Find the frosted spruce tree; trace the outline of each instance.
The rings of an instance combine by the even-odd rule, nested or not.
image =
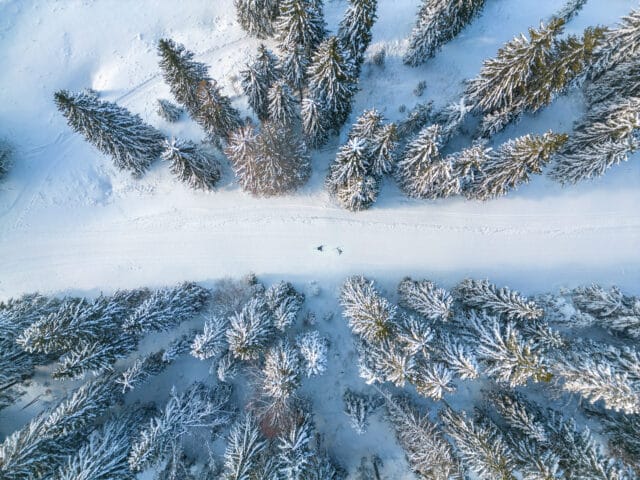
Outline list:
[[[275,332],[275,328],[273,324],[273,320],[266,301],[262,298],[258,297],[254,297],[244,306],[241,312],[237,313],[230,318],[230,325],[226,332],[229,349],[235,358],[242,360],[253,360],[259,358],[271,341]]]
[[[268,115],[271,122],[283,127],[289,127],[297,124],[299,117],[299,110],[297,102],[289,86],[283,80],[279,80],[272,85],[267,94],[268,104]]]
[[[419,10],[416,23],[409,39],[409,46],[403,58],[405,64],[415,66],[434,56],[437,51],[441,46],[455,37],[478,13],[483,8],[485,0],[423,0]]]
[[[259,38],[265,38],[274,34],[274,24],[279,12],[279,0],[234,0],[238,22],[246,32]]]
[[[640,74],[640,59],[635,59],[619,64],[605,72],[596,79],[586,83],[584,86],[584,98],[592,108],[597,104],[613,102],[619,99],[631,97],[640,97],[640,84],[636,81]]]
[[[198,104],[198,110],[193,118],[205,131],[213,142],[220,144],[220,140],[226,140],[231,133],[242,125],[239,113],[231,104],[230,98],[222,93],[222,90],[215,80],[203,81],[198,85],[196,92]]]
[[[219,386],[213,389],[200,383],[194,383],[184,393],[178,394],[174,389],[163,411],[145,426],[132,444],[128,460],[132,471],[139,472],[151,466],[156,466],[165,460],[179,442],[196,427],[207,427],[213,432],[229,424],[232,418],[229,402],[232,389],[228,386]]]
[[[305,142],[310,146],[316,148],[324,144],[329,134],[328,130],[329,128],[326,116],[323,113],[321,104],[318,100],[310,98],[302,98],[301,106],[302,130],[304,134]]]
[[[292,128],[282,127],[266,121],[261,126],[260,130],[257,134],[248,126],[233,133],[229,139],[229,143],[225,151],[231,161],[235,173],[242,188],[255,195],[266,196],[281,195],[294,190],[303,185],[308,180],[311,168],[310,157],[305,143]]]
[[[337,36],[342,44],[344,50],[348,52],[355,66],[357,76],[364,59],[364,55],[371,41],[371,30],[376,20],[377,0],[350,0],[346,11],[343,18],[340,23]]]
[[[221,478],[225,480],[248,480],[254,477],[258,473],[263,462],[263,455],[267,448],[267,442],[262,435],[258,425],[253,416],[248,415],[237,422],[233,427],[229,435],[225,455],[224,470]]]
[[[197,97],[197,90],[202,81],[206,82],[210,81],[210,79],[206,65],[200,62],[193,60],[194,53],[186,50],[184,46],[169,39],[161,39],[158,44],[158,52],[160,59],[159,65],[164,80],[169,86],[172,94],[174,98],[178,103],[186,108],[190,116],[194,118],[198,111],[200,103]]]
[[[295,45],[288,51],[284,53],[280,60],[282,77],[297,95],[299,99],[303,98],[303,91],[306,84],[306,76],[310,58],[305,55],[304,48],[299,45]]]
[[[349,418],[350,426],[354,429],[357,434],[362,435],[367,431],[370,415],[374,413],[377,408],[381,405],[380,399],[372,395],[356,392],[350,389],[346,389],[343,394],[344,412]]]
[[[567,141],[567,135],[548,132],[542,135],[527,135],[508,141],[500,146],[497,151],[493,151],[479,164],[479,168],[473,179],[464,190],[465,197],[476,199],[486,200],[505,195],[510,191],[517,188],[520,184],[528,183],[531,174],[542,174],[542,168],[547,164],[554,153],[561,149],[563,144]]]
[[[302,369],[307,377],[323,374],[326,369],[328,345],[328,340],[320,336],[319,332],[314,330],[300,335],[296,339],[296,345],[299,354],[302,360]]]
[[[600,46],[596,49],[596,59],[594,67],[590,73],[592,77],[596,77],[619,64],[633,60],[637,60],[640,49],[640,9],[634,9],[626,16],[622,18],[617,28],[607,30],[604,35],[604,40]]]
[[[525,95],[532,81],[545,73],[544,68],[550,64],[554,38],[562,32],[564,20],[555,18],[547,26],[543,25],[538,29],[529,28],[529,38],[521,35],[506,43],[498,52],[495,58],[485,60],[482,68],[478,76],[468,82],[465,94],[465,101],[482,114],[494,114],[498,111],[502,115],[510,114],[514,101]]]
[[[184,112],[182,108],[169,101],[165,99],[157,99],[157,114],[163,119],[169,122],[173,123],[178,121]]]
[[[203,331],[196,335],[191,345],[191,355],[201,360],[205,360],[217,357],[223,353],[227,345],[226,338],[226,333],[228,326],[228,320],[222,317],[212,316],[205,321]]]
[[[220,178],[220,168],[218,163],[214,158],[192,142],[187,140],[175,139],[175,138],[170,141],[165,141],[165,149],[162,155],[163,159],[170,163],[170,170],[179,180],[196,189],[213,190]]]
[[[55,93],[54,98],[57,108],[65,117],[69,125],[75,132],[83,135],[85,139],[103,153],[111,156],[117,169],[130,171],[134,176],[139,177],[146,171],[150,164],[160,156],[162,148],[163,135],[154,128],[144,123],[140,117],[134,114],[112,102],[101,101],[96,98],[83,93],[73,94],[63,89]]]
[[[297,351],[286,341],[282,341],[269,349],[265,354],[264,364],[260,377],[262,398],[259,410],[263,418],[271,425],[275,427],[281,427],[288,422],[292,413],[295,397],[295,393],[301,383],[300,361]]]
[[[260,120],[264,120],[269,118],[269,101],[268,94],[271,88],[278,79],[280,74],[279,70],[278,59],[271,51],[266,48],[264,44],[260,44],[258,48],[258,52],[254,59],[248,64],[246,69],[240,72],[241,78],[241,84],[244,92],[248,97],[249,104]]]
[[[371,172],[375,178],[379,178],[386,174],[392,174],[396,164],[399,144],[399,139],[397,127],[393,122],[380,127],[374,134],[370,141],[371,165]]]
[[[453,450],[438,427],[406,397],[392,397],[385,394],[387,418],[391,424],[398,442],[403,449],[410,467],[420,478],[436,480],[445,480],[461,478],[462,473],[460,463]]]
[[[284,332],[289,327],[293,325],[304,303],[305,299],[304,294],[298,293],[290,282],[281,281],[274,284],[265,291],[264,295],[268,306],[272,314],[275,327],[279,330]]]
[[[572,183],[601,176],[612,166],[628,159],[628,154],[638,148],[637,130],[640,126],[640,98],[632,97],[624,100],[595,106],[576,127],[556,157],[556,162],[549,174],[552,178],[564,184]]]
[[[355,138],[350,140],[338,150],[335,161],[331,164],[326,183],[329,192],[336,196],[342,206],[351,210],[361,210],[369,207],[377,199],[378,185],[374,178],[369,175],[370,169],[370,157],[366,142],[360,138]],[[361,184],[367,181],[367,178],[371,178],[372,188],[367,191],[366,186]]]
[[[324,38],[325,34],[325,24],[323,14],[323,0],[280,0],[279,17],[276,23],[277,38],[280,50],[290,55],[299,47],[306,58],[310,58]]]
[[[571,293],[574,306],[580,311],[592,316],[598,324],[612,331],[635,338],[640,338],[640,298],[625,295],[616,287],[607,290],[598,285],[575,288]]]
[[[450,294],[445,289],[439,288],[432,282],[427,280],[415,281],[410,278],[405,278],[398,284],[398,293],[400,300],[400,305],[406,308],[413,310],[429,320],[446,322],[453,316],[453,299]]]
[[[341,46],[337,37],[333,36],[323,41],[318,47],[313,56],[308,72],[308,87],[306,96],[319,104],[321,123],[331,130],[337,132],[347,119],[351,111],[351,101],[356,91],[357,78],[355,74],[353,61],[348,56]]]
[[[487,280],[481,280],[465,279],[455,288],[455,294],[464,306],[482,311],[486,311],[494,315],[498,315],[510,320],[532,320],[541,318],[545,312],[533,301],[529,300],[521,295],[516,291],[512,291],[508,287],[498,288]]]
[[[422,130],[415,139],[407,147],[402,157],[398,162],[396,168],[396,178],[403,191],[411,197],[432,199],[443,198],[459,193],[460,185],[459,179],[453,177],[453,167],[450,160],[441,158],[439,151],[440,131],[440,126],[436,124]]]

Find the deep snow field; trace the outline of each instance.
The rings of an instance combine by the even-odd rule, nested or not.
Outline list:
[[[379,281],[390,296],[401,277],[429,278],[449,288],[467,275],[509,285],[528,295],[594,282],[617,285],[630,294],[640,294],[640,154],[631,155],[629,162],[614,167],[602,178],[563,188],[542,175],[503,198],[483,203],[456,198],[436,201],[407,200],[392,182],[385,180],[378,202],[368,211],[351,213],[336,206],[322,186],[326,169],[341,139],[335,138],[314,155],[312,180],[296,194],[276,199],[253,198],[240,190],[227,163],[221,187],[213,193],[196,192],[173,179],[166,164],[158,160],[141,180],[133,179],[69,129],[52,101],[55,90],[93,88],[105,99],[119,103],[168,135],[200,141],[204,133],[186,117],[175,125],[157,117],[155,99],[172,97],[159,72],[156,45],[159,38],[170,37],[195,52],[244,115],[250,114],[236,75],[260,42],[247,36],[237,24],[232,0],[61,0],[0,0],[0,134],[14,145],[15,166],[0,187],[0,301],[29,292],[93,295],[122,288],[170,285],[189,279],[210,287],[216,279],[253,272],[267,284],[284,278],[309,295],[314,280],[321,287],[319,296],[308,295],[305,308],[316,313],[319,329],[331,338],[328,373],[308,381],[302,391],[313,398],[317,425],[331,454],[352,470],[364,455],[378,453],[385,461],[385,479],[413,478],[388,426],[377,415],[366,435],[356,436],[342,411],[342,391],[346,385],[360,386],[351,334],[338,308],[338,289],[345,276],[359,272]],[[459,97],[464,80],[477,74],[484,58],[491,57],[505,41],[548,18],[562,5],[558,0],[488,0],[480,16],[426,64],[415,68],[402,65],[401,57],[414,21],[419,0],[380,0],[369,56],[384,45],[388,53],[384,68],[365,62],[351,120],[366,108],[377,107],[390,121],[403,118],[398,108],[430,99],[440,107]],[[527,133],[566,132],[585,109],[580,92],[571,92],[535,116],[528,115],[493,138],[494,144]],[[72,389],[72,381],[61,385],[41,385],[0,414],[0,439],[58,398],[57,390]],[[591,0],[567,26],[565,33],[579,33],[588,25],[612,25],[638,3],[631,0]],[[147,391],[151,399],[165,399],[171,384],[180,387],[208,376],[208,365],[187,356],[156,379]],[[326,0],[324,13],[330,30],[335,30],[346,5],[345,0]],[[412,93],[419,80],[426,80],[426,91],[420,99]]]

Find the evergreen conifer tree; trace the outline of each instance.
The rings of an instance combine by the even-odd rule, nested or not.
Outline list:
[[[323,41],[318,47],[314,54],[308,72],[309,82],[307,96],[317,102],[320,107],[322,124],[337,132],[347,119],[351,111],[351,101],[356,91],[357,77],[354,76],[354,63],[342,48],[337,37],[333,36]]]
[[[318,331],[312,331],[299,335],[296,339],[296,344],[299,354],[303,361],[303,367],[307,377],[324,374],[326,368],[328,343],[327,339],[321,337]]]
[[[446,322],[452,317],[453,313],[452,308],[453,300],[450,294],[446,290],[439,288],[432,282],[427,280],[415,281],[410,278],[406,278],[399,283],[398,288],[398,292],[401,306],[414,310],[428,320],[437,320]]]
[[[326,116],[323,112],[320,102],[312,98],[302,98],[301,105],[302,129],[305,137],[305,141],[312,147],[319,147],[326,141],[328,134],[328,126]]]
[[[409,41],[409,47],[403,58],[405,64],[415,66],[434,56],[437,51],[442,45],[455,37],[473,18],[484,7],[484,0],[424,0],[419,10],[416,24],[412,31]]]
[[[605,37],[602,43],[596,50],[596,61],[591,76],[596,77],[617,65],[637,58],[640,51],[640,9],[634,9],[626,16],[622,18],[617,28],[607,30],[604,35]]]
[[[202,81],[199,85],[196,92],[198,103],[198,110],[193,119],[202,126],[205,131],[215,142],[219,142],[219,139],[225,139],[229,136],[231,132],[239,128],[242,124],[239,113],[231,104],[230,98],[223,94],[220,87],[217,83],[217,81]]]
[[[264,44],[260,44],[258,48],[258,52],[255,58],[248,64],[246,69],[241,72],[241,81],[243,90],[248,97],[249,104],[261,121],[269,118],[269,99],[268,94],[271,88],[279,77],[279,67],[277,58],[271,51],[266,48]]]
[[[201,82],[209,82],[210,78],[205,64],[193,60],[194,53],[186,50],[184,46],[169,39],[161,39],[158,44],[158,52],[160,59],[159,65],[165,82],[169,85],[172,94],[177,102],[186,108],[191,117],[194,118],[198,111],[200,103],[197,97],[197,92]]]
[[[401,187],[406,194],[412,197],[433,199],[446,197],[457,194],[460,188],[460,181],[453,176],[453,168],[451,160],[440,158],[439,147],[440,126],[436,124],[422,130],[415,140],[410,143],[396,167],[396,177]]]
[[[224,471],[222,477],[225,480],[250,480],[254,478],[260,467],[261,458],[267,447],[267,442],[262,436],[258,426],[254,419],[250,414],[235,424],[230,433],[227,446],[225,453],[225,462]]]
[[[157,113],[160,117],[169,122],[173,123],[179,120],[183,113],[183,109],[169,101],[164,99],[157,99]]]
[[[279,0],[234,0],[238,21],[242,27],[246,32],[259,38],[264,38],[273,35],[274,31],[274,24],[279,12]]]
[[[634,59],[626,62],[621,63],[610,69],[605,72],[596,79],[585,84],[584,89],[584,96],[590,107],[606,102],[611,102],[620,99],[630,97],[640,97],[640,83],[636,82],[640,75],[640,58],[634,57]]]
[[[379,178],[386,174],[391,174],[395,168],[399,139],[396,125],[393,122],[380,127],[375,133],[370,141],[371,163],[371,172],[375,177]]]
[[[635,338],[640,338],[640,298],[626,296],[616,287],[606,290],[597,284],[586,287],[579,287],[573,290],[571,295],[574,304],[577,309],[594,317],[599,324],[608,329]]]
[[[253,194],[266,196],[279,195],[292,191],[304,184],[308,180],[310,173],[310,158],[306,145],[292,128],[279,126],[269,122],[262,123],[259,134],[252,133],[249,127],[240,130],[231,135],[226,152],[230,159],[239,182],[243,189]]]
[[[280,4],[279,17],[276,23],[277,38],[279,42],[279,47],[283,52],[291,53],[298,47],[302,48],[305,56],[309,59],[325,36],[325,24],[323,14],[323,0],[280,0]]]
[[[603,175],[607,169],[616,164],[627,160],[628,154],[638,148],[638,141],[636,133],[640,125],[640,98],[632,97],[626,100],[598,105],[592,109],[582,121],[575,127],[573,132],[556,157],[556,163],[550,172],[551,177],[564,184],[571,183]]]
[[[298,111],[297,102],[292,93],[291,90],[284,80],[279,80],[273,84],[268,93],[268,105],[269,119],[278,126],[288,127],[297,123],[298,115]]]
[[[74,131],[83,135],[85,139],[103,153],[112,157],[116,167],[121,170],[127,170],[137,177],[141,176],[153,161],[159,157],[162,151],[163,135],[154,128],[144,123],[140,117],[111,102],[100,101],[96,98],[83,93],[72,94],[64,89],[55,93],[54,97],[57,108],[65,117],[69,125]]]
[[[300,100],[303,96],[303,90],[306,83],[306,76],[309,63],[309,58],[305,54],[304,48],[299,45],[294,45],[289,51],[285,52],[280,61],[281,67],[282,78],[286,81],[293,91],[297,93]]]
[[[346,389],[343,395],[344,409],[345,414],[350,418],[350,426],[360,435],[365,433],[368,427],[369,417],[378,407],[380,403],[376,397],[369,395],[356,392],[350,389]]]
[[[205,321],[203,331],[194,338],[191,347],[191,355],[199,359],[204,360],[217,357],[223,352],[226,346],[226,331],[228,327],[228,320],[214,315]]]
[[[296,318],[304,303],[305,298],[304,295],[297,292],[290,282],[281,281],[268,288],[265,292],[265,299],[272,313],[274,321],[274,326],[281,331],[284,331],[295,322]]]
[[[343,45],[343,49],[348,52],[356,67],[358,73],[364,58],[364,54],[368,47],[371,41],[371,30],[376,20],[377,0],[350,0],[346,11],[343,18],[340,23],[338,31],[338,37]]]
[[[445,480],[461,478],[461,466],[451,447],[434,423],[423,413],[406,397],[392,397],[385,394],[387,417],[393,428],[396,438],[404,451],[411,469],[422,478],[432,480]]]
[[[267,304],[263,298],[259,297],[254,297],[243,307],[242,311],[233,315],[230,319],[230,325],[226,333],[229,349],[235,358],[242,360],[246,360],[257,359],[271,341],[274,331],[273,321]]]
[[[196,189],[212,190],[220,179],[220,169],[217,161],[192,142],[179,139],[173,139],[170,141],[165,141],[165,150],[163,153],[163,159],[169,162],[171,171],[181,181]]]
[[[548,162],[552,155],[560,149],[567,139],[567,135],[548,132],[540,136],[526,135],[502,144],[498,150],[492,153],[479,164],[479,170],[465,190],[465,195],[469,198],[473,198],[481,200],[486,200],[507,194],[511,190],[523,183],[528,183],[530,174],[542,174],[542,167]]]

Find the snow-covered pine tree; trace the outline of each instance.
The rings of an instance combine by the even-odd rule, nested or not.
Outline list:
[[[240,361],[228,350],[220,359],[216,368],[215,372],[219,381],[226,383],[230,382],[239,373],[240,367]],[[212,365],[211,371],[213,371],[213,367]]]
[[[355,74],[353,60],[349,58],[341,46],[337,37],[331,36],[322,42],[314,53],[313,58],[308,70],[308,88],[306,96],[319,104],[321,113],[321,123],[337,133],[347,119],[351,111],[351,100],[356,92],[357,78]]]
[[[354,333],[361,336],[368,342],[378,342],[393,337],[397,329],[396,318],[396,307],[378,293],[373,282],[361,276],[348,277],[341,289],[340,301],[343,308],[343,316],[349,321],[349,325]]]
[[[479,165],[479,170],[465,190],[465,195],[469,198],[486,200],[505,195],[510,191],[517,188],[521,184],[529,182],[530,174],[542,174],[542,170],[554,153],[561,149],[568,137],[566,134],[555,134],[550,131],[542,135],[527,135],[508,141],[500,146],[497,151],[492,151]]]
[[[300,335],[296,339],[296,345],[303,364],[303,369],[307,377],[323,374],[326,370],[328,343],[327,339],[320,336],[319,332],[314,330]]]
[[[134,476],[129,467],[128,460],[131,439],[140,422],[140,417],[144,417],[144,413],[136,409],[130,413],[108,421],[89,435],[87,440],[80,449],[67,459],[66,464],[60,469],[55,478],[59,480],[132,480]]]
[[[258,48],[258,52],[255,58],[248,64],[246,69],[240,72],[243,91],[247,95],[249,104],[260,120],[265,120],[269,118],[269,99],[268,94],[271,88],[279,78],[280,74],[279,70],[278,59],[264,44],[260,44]]]
[[[508,287],[498,288],[487,280],[464,279],[455,289],[455,293],[457,297],[463,305],[469,308],[480,310],[485,310],[493,314],[501,316],[509,320],[533,320],[542,318],[544,312],[534,301],[528,300],[517,292],[509,289]]]
[[[343,396],[344,410],[345,414],[350,418],[350,424],[357,434],[364,434],[368,427],[370,415],[381,405],[381,399],[373,395],[356,392],[348,388],[344,392]]]
[[[467,196],[467,192],[474,183],[476,179],[479,175],[483,164],[489,160],[494,150],[490,148],[486,148],[484,142],[478,142],[469,147],[452,154],[447,157],[451,160],[453,167],[453,173],[455,177],[459,179],[461,187],[461,193]]]
[[[410,379],[410,381],[415,387],[418,394],[436,401],[441,400],[445,394],[455,391],[455,386],[453,383],[454,373],[443,364],[431,361],[419,360],[415,371]]]
[[[280,476],[278,478],[289,480],[305,480],[311,477],[314,466],[314,458],[316,454],[312,449],[312,442],[314,438],[315,430],[310,413],[303,411],[296,411],[294,415],[285,431],[279,437],[277,443],[278,454],[277,463],[277,470]]]
[[[0,446],[0,475],[5,480],[21,480],[29,478],[47,478],[63,465],[69,455],[75,452],[79,443],[85,439],[87,430],[91,430],[97,418],[103,415],[116,399],[117,395],[111,376],[103,376],[84,384],[64,399],[55,407],[38,415],[22,428],[9,435]]]
[[[486,114],[508,108],[513,105],[513,100],[525,95],[530,81],[544,72],[538,72],[539,68],[549,65],[554,38],[562,32],[564,20],[555,18],[547,25],[541,25],[540,29],[529,28],[529,39],[521,35],[506,43],[498,52],[496,57],[486,60],[478,76],[468,82],[465,94],[468,103],[472,104],[474,109]]]
[[[8,172],[11,166],[12,162],[11,160],[12,156],[12,150],[6,141],[0,139],[0,179],[2,179]]]
[[[401,141],[405,143],[424,128],[427,124],[431,123],[432,119],[433,102],[418,103],[414,108],[409,111],[406,118],[398,123],[398,135]]]
[[[201,360],[205,360],[217,357],[222,354],[225,349],[227,344],[226,339],[226,332],[229,323],[227,319],[216,316],[212,316],[205,321],[202,332],[195,336],[191,345],[191,355]]]
[[[157,416],[151,419],[149,423],[140,433],[132,445],[128,459],[131,470],[135,472],[139,472],[151,466],[155,466],[162,462],[192,429],[198,427],[206,427],[215,433],[219,429],[229,424],[233,417],[229,402],[231,395],[231,387],[227,385],[212,388],[196,382],[180,395],[173,389],[170,397],[162,412]]]
[[[172,173],[177,176],[179,180],[196,189],[213,190],[220,178],[220,168],[218,162],[210,155],[205,152],[191,141],[173,138],[171,141],[165,140],[164,147],[165,149],[162,155],[164,160],[170,162],[170,168]]]
[[[239,23],[246,32],[259,38],[265,38],[274,34],[274,24],[279,12],[279,0],[234,0],[234,5],[236,9],[236,15]]]
[[[160,57],[159,65],[165,82],[169,85],[172,95],[178,103],[186,108],[192,118],[198,113],[200,103],[197,97],[197,90],[202,81],[206,82],[210,81],[208,70],[205,64],[193,60],[194,53],[186,50],[184,46],[169,39],[161,39],[158,44],[158,53]]]
[[[301,186],[308,180],[311,168],[310,157],[305,143],[292,128],[282,127],[269,122],[264,122],[258,134],[253,133],[250,128],[244,128],[231,135],[226,152],[232,163],[236,175],[243,189],[255,195],[267,196],[280,195],[287,193]]]
[[[621,458],[628,464],[633,465],[637,465],[640,458],[640,437],[636,434],[640,429],[640,414],[630,415],[615,413],[608,411],[598,411],[597,416],[602,422],[604,426],[604,432],[608,435],[609,439],[608,446],[610,451]]]
[[[380,186],[378,181],[373,175],[367,175],[360,177],[360,176],[349,179],[343,184],[339,186],[335,193],[336,198],[339,204],[345,208],[352,211],[360,211],[368,208],[376,201]]]
[[[605,408],[627,414],[640,414],[640,359],[640,353],[631,351],[621,352],[609,345],[609,356],[617,354],[617,359],[611,359],[604,355],[598,355],[593,352],[572,352],[553,363],[553,371],[562,381],[561,388],[567,392],[576,393],[592,403],[602,401]]]
[[[439,288],[432,282],[428,280],[415,281],[408,277],[400,282],[397,288],[401,306],[415,311],[428,320],[436,321],[448,321],[453,314],[452,307],[453,303],[453,299],[450,294],[445,289]]]
[[[437,51],[441,46],[454,38],[480,11],[484,7],[485,0],[423,0],[417,16],[417,20],[409,39],[409,46],[403,58],[405,64],[415,66],[434,56]]]
[[[153,161],[159,157],[162,152],[163,135],[156,129],[144,123],[139,116],[112,102],[101,101],[96,98],[83,93],[73,94],[65,90],[60,90],[54,94],[55,103],[58,109],[65,117],[69,126],[77,133],[81,134],[86,140],[103,153],[112,157],[116,167],[121,170],[127,170],[137,177],[141,176]]]
[[[444,424],[446,434],[453,439],[456,449],[466,471],[475,474],[479,480],[516,480],[514,474],[516,465],[514,452],[509,448],[503,437],[495,426],[488,418],[484,418],[479,421],[467,418],[465,414],[456,412],[446,406],[439,414]]]
[[[380,342],[370,343],[362,340],[357,343],[357,349],[359,357],[359,369],[361,378],[363,378],[367,384],[390,382],[399,387],[404,387],[407,382],[412,383],[416,378],[416,372],[418,368],[414,355],[408,352],[406,348],[398,342],[386,339]]]
[[[573,132],[556,157],[556,162],[549,174],[554,179],[564,184],[573,183],[603,175],[607,169],[614,165],[627,160],[629,152],[635,151],[639,145],[637,131],[640,127],[640,97],[631,97],[624,100],[595,106],[575,128]]]
[[[422,318],[417,318],[411,315],[402,315],[398,323],[399,327],[397,341],[402,344],[403,348],[408,354],[413,356],[422,354],[423,358],[430,358],[431,344],[434,334],[429,322]]]
[[[351,180],[362,178],[367,175],[370,169],[369,157],[366,140],[362,138],[357,137],[349,140],[345,145],[341,146],[336,156],[335,161],[331,163],[326,183],[330,192],[335,193],[342,188]]]
[[[200,125],[214,142],[220,144],[220,139],[225,140],[231,133],[241,127],[242,123],[239,113],[231,104],[230,98],[222,93],[222,89],[215,80],[201,81],[196,90],[196,96],[198,103],[198,110],[193,116],[194,120]]]
[[[243,307],[242,311],[233,315],[229,320],[229,327],[226,332],[227,340],[230,351],[235,358],[242,360],[248,360],[257,359],[266,348],[273,336],[274,332],[274,328],[272,316],[267,303],[264,298],[258,296],[253,298]]]
[[[274,322],[274,326],[280,330],[283,331],[294,323],[297,316],[304,303],[305,299],[304,295],[296,291],[292,284],[283,280],[274,284],[265,291],[265,298],[273,316]]]
[[[611,102],[621,98],[632,97],[640,97],[640,84],[637,80],[640,76],[640,57],[634,57],[634,59],[626,62],[621,63],[608,70],[596,79],[585,84],[584,89],[584,97],[590,107],[606,102]]]
[[[285,340],[270,348],[265,355],[264,365],[261,374],[261,388],[263,396],[263,404],[260,409],[263,416],[272,426],[281,426],[286,424],[290,419],[295,392],[301,384],[300,373],[300,359],[296,350]]]
[[[428,480],[451,480],[461,478],[462,473],[460,463],[453,450],[435,424],[410,401],[408,397],[393,397],[385,395],[386,416],[393,428],[396,438],[403,449],[411,469],[422,478]]]
[[[258,425],[255,420],[251,415],[247,415],[236,423],[229,434],[228,441],[224,457],[225,457],[224,471],[221,478],[224,480],[252,480],[259,470],[263,455],[267,448],[267,443],[261,433]]]
[[[601,45],[595,51],[596,59],[592,72],[590,72],[592,77],[596,77],[619,64],[632,60],[636,60],[640,51],[640,9],[634,9],[626,16],[622,18],[617,28],[607,30],[604,35],[604,40]]]
[[[302,49],[306,58],[310,58],[311,55],[322,41],[325,35],[325,24],[323,14],[323,0],[280,0],[279,18],[276,23],[277,38],[280,50],[286,53],[291,53],[298,47]]]
[[[434,354],[435,358],[463,380],[470,379],[475,379],[479,377],[479,368],[477,360],[470,347],[462,343],[457,338],[453,338],[449,335],[445,334],[440,336],[433,346]]]
[[[460,181],[453,176],[453,168],[451,160],[440,158],[439,147],[440,127],[436,124],[423,129],[414,140],[410,143],[396,167],[396,178],[400,186],[406,194],[412,197],[433,199],[446,197],[460,193]]]
[[[310,98],[302,98],[301,105],[302,131],[303,131],[305,140],[311,147],[317,148],[324,144],[329,135],[329,128],[326,117],[318,100]]]
[[[345,51],[347,51],[354,62],[357,76],[364,59],[364,54],[368,47],[371,41],[371,30],[376,20],[377,0],[349,0],[349,4],[343,18],[340,22],[337,35]]]
[[[398,129],[394,123],[390,123],[380,127],[375,133],[370,141],[371,164],[370,169],[373,176],[379,178],[386,174],[391,174],[395,168],[397,152],[399,143]]]
[[[477,315],[473,312],[469,319],[470,339],[476,345],[475,352],[478,359],[485,367],[485,372],[497,381],[508,385],[512,388],[519,385],[525,385],[530,379],[535,382],[549,382],[553,377],[547,359],[542,355],[541,348],[530,340],[523,337],[514,324],[510,322],[502,326],[495,317],[491,317],[485,314]]]
[[[297,102],[285,80],[279,80],[274,83],[268,92],[268,114],[271,121],[278,125],[286,127],[296,124],[298,119],[298,109]]]
[[[157,114],[163,119],[169,122],[173,123],[178,121],[182,115],[184,111],[183,109],[171,102],[165,99],[157,99]]]
[[[602,41],[605,28],[599,27],[589,27],[584,32],[582,38],[571,35],[563,39],[553,38],[552,47],[548,55],[542,57],[542,63],[532,65],[533,74],[526,82],[525,86],[514,92],[512,97],[501,108],[485,113],[480,129],[480,134],[486,137],[490,136],[503,129],[506,125],[520,117],[523,112],[528,111],[534,113],[543,107],[551,103],[556,96],[564,92],[572,85],[578,83],[586,77],[589,66],[593,63],[595,50]]]
[[[6,302],[0,302],[0,364],[0,409],[12,405],[23,392],[19,383],[33,375],[37,364],[47,363],[49,359],[46,355],[26,352],[16,341],[20,334],[41,317],[46,317],[52,314],[60,308],[61,301],[53,297],[48,297],[38,294],[29,294],[18,298],[10,299]]]
[[[625,295],[616,287],[606,290],[598,285],[575,288],[571,293],[572,300],[577,309],[594,317],[601,326],[634,338],[640,338],[640,298]]]
[[[309,59],[305,54],[304,48],[299,45],[295,45],[292,49],[284,53],[280,60],[282,77],[297,94],[300,99],[303,97],[303,90],[306,83],[306,75],[309,63]]]
[[[210,296],[209,290],[192,282],[185,282],[174,287],[163,288],[155,291],[124,321],[123,326],[124,330],[138,335],[149,332],[166,330],[192,317],[202,310]]]
[[[381,130],[384,118],[380,112],[374,108],[364,111],[357,119],[350,129],[348,136],[349,140],[353,140],[360,139],[367,147],[368,150],[371,143],[374,138]]]

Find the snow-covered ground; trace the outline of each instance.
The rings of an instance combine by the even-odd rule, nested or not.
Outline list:
[[[311,280],[317,280],[323,291],[307,305],[320,316],[337,308],[337,287],[348,273],[364,273],[381,280],[390,291],[403,275],[431,278],[449,287],[466,276],[489,277],[498,284],[508,284],[528,294],[593,282],[616,284],[636,295],[640,290],[640,154],[634,154],[628,163],[612,168],[603,179],[563,188],[542,176],[502,199],[481,203],[455,199],[433,202],[407,200],[390,181],[384,185],[378,202],[368,211],[353,214],[334,205],[322,187],[326,169],[338,145],[338,139],[314,154],[314,172],[309,184],[293,196],[259,200],[240,191],[229,170],[218,192],[195,192],[175,181],[160,160],[140,181],[115,170],[109,160],[71,132],[51,101],[55,90],[93,88],[105,99],[117,101],[169,135],[201,140],[202,132],[188,119],[171,126],[155,114],[155,98],[171,98],[157,68],[156,42],[168,36],[194,50],[242,111],[248,113],[236,76],[259,42],[246,36],[236,23],[232,0],[138,1],[104,0],[0,0],[0,137],[6,137],[14,146],[16,166],[0,187],[0,300],[35,290],[91,294],[123,288],[172,284],[185,279],[210,284],[214,279],[253,271],[264,280],[290,279],[303,291]],[[375,106],[393,121],[402,117],[398,107],[429,99],[442,106],[460,95],[463,80],[477,74],[483,59],[492,56],[505,41],[548,18],[561,6],[558,0],[488,0],[482,15],[426,65],[416,68],[405,67],[400,60],[419,0],[379,0],[379,19],[373,30],[372,53],[383,46],[388,50],[385,68],[365,64],[353,115]],[[344,384],[357,383],[353,347],[344,322],[339,316],[319,328],[334,335],[328,380],[340,386],[315,405],[331,451],[352,467],[390,431],[376,423],[358,443],[342,417],[340,398]],[[537,116],[527,118],[497,136],[496,143],[528,132],[567,131],[585,109],[579,92],[561,98]],[[567,33],[577,33],[590,24],[612,25],[637,3],[631,0],[591,0],[566,29]],[[327,0],[325,10],[329,29],[335,29],[347,1]],[[195,368],[197,361],[190,358],[164,375]],[[428,82],[424,96],[418,99],[412,92],[419,80]],[[324,390],[326,384],[309,382],[309,392]],[[401,460],[400,450],[388,454]]]

